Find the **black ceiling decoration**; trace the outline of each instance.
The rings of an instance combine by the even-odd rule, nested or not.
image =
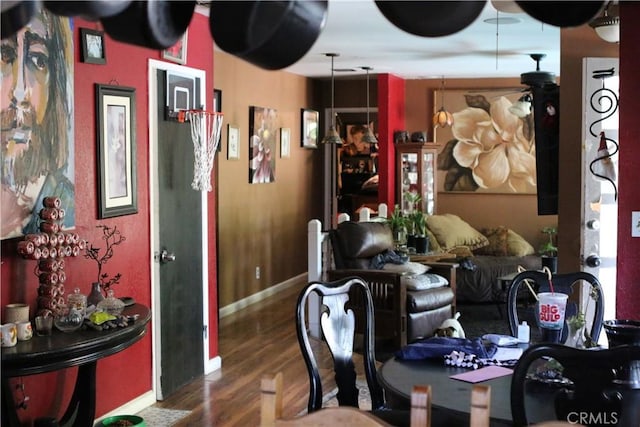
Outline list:
[[[607,1],[550,1],[528,0],[515,0],[522,10],[532,17],[544,23],[559,27],[575,27],[585,24],[589,22],[604,10]]]
[[[327,16],[327,1],[294,0],[288,1],[235,1],[222,0],[210,2],[210,31],[218,47],[225,51],[262,68],[273,70],[284,68],[298,61],[312,46],[317,39],[325,25]]]
[[[426,37],[439,37],[453,34],[460,31],[473,23],[483,10],[486,0],[476,1],[413,1],[375,0],[376,5],[381,12],[390,22],[403,31],[416,35]]]

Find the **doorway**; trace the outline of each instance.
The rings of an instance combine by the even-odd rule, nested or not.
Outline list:
[[[166,118],[167,72],[182,75],[196,82],[194,92],[199,105],[205,104],[205,71],[150,59],[148,72],[149,84],[149,122],[150,160],[149,173],[150,185],[152,272],[151,281],[153,338],[154,389],[157,400],[162,400],[178,388],[204,373],[209,358],[208,319],[208,259],[206,234],[207,226],[207,200],[205,192],[194,191],[190,186],[193,175],[193,148],[190,125]]]
[[[605,305],[604,319],[615,319],[616,295],[617,234],[618,215],[617,192],[617,149],[619,121],[618,114],[619,84],[619,60],[615,58],[584,58],[583,63],[583,101],[584,105],[583,134],[583,194],[581,256],[584,270],[598,277],[603,287]],[[604,159],[600,147],[602,135],[605,139],[604,144],[611,157]],[[606,342],[606,336],[601,333],[600,342]],[[583,300],[589,296],[583,294]]]

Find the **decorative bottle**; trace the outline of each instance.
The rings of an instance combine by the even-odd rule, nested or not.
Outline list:
[[[102,293],[101,283],[99,282],[93,282],[91,291],[87,298],[87,304],[88,306],[93,305],[97,307],[98,303],[103,300],[104,300],[104,297]]]
[[[523,321],[519,326],[518,324],[517,337],[519,342],[524,343],[528,343],[530,340],[530,328],[526,321]]]

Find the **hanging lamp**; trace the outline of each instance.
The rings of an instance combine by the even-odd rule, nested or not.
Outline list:
[[[340,55],[336,53],[326,53],[325,55],[331,58],[331,123],[329,128],[321,142],[321,143],[326,144],[342,144],[342,140],[335,127],[334,99],[335,93],[334,70],[334,58]]]
[[[360,67],[366,71],[366,95],[367,115],[366,130],[363,136],[362,141],[366,143],[373,144],[377,144],[378,141],[370,127],[370,118],[369,114],[370,110],[369,93],[369,71],[372,70],[372,67]]]
[[[433,117],[433,126],[438,127],[444,128],[448,126],[452,126],[453,122],[453,118],[452,114],[445,109],[444,104],[444,97],[445,93],[444,86],[444,76],[441,83],[441,108],[437,111]]]

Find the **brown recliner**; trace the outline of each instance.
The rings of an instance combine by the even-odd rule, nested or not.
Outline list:
[[[401,279],[402,273],[370,268],[372,258],[394,247],[391,229],[386,223],[374,222],[356,222],[348,221],[339,224],[337,228],[329,232],[335,268],[327,271],[328,280],[333,280],[350,276],[359,276],[368,284],[374,301],[375,315],[375,329],[377,338],[390,338],[393,342],[393,346],[398,349],[407,344],[423,338],[431,337],[444,320],[451,318],[455,305],[455,267],[449,263],[431,263],[429,272],[439,274],[447,279],[451,285],[424,290],[408,290]],[[358,301],[355,297],[354,308],[358,316]]]

